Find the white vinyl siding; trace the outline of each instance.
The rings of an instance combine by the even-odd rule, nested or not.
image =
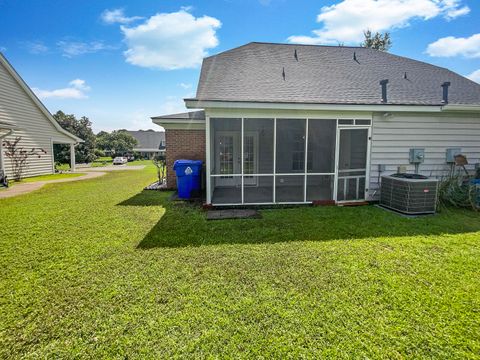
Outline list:
[[[473,170],[476,163],[480,163],[480,115],[475,115],[405,114],[396,113],[386,117],[382,114],[374,114],[373,121],[371,151],[370,198],[378,198],[379,191],[375,192],[378,188],[378,168],[380,164],[386,166],[386,171],[381,174],[385,175],[397,172],[398,165],[406,165],[408,172],[413,172],[415,168],[409,161],[409,148],[425,148],[425,161],[419,167],[419,172],[424,175],[440,178],[448,173],[450,165],[446,163],[446,148],[462,148],[462,154],[466,155],[469,162],[468,170]]]
[[[39,148],[43,149],[48,153],[39,157],[30,158],[24,172],[24,176],[31,176],[52,173],[53,169],[52,141],[69,143],[73,140],[57,130],[51,122],[32,100],[22,87],[18,83],[7,70],[4,65],[0,62],[0,120],[6,120],[15,124],[19,128],[14,133],[4,139],[13,140],[20,135],[22,139],[19,146],[21,146],[28,150],[32,148]],[[4,154],[3,161],[7,174],[11,177],[11,165],[10,160]]]

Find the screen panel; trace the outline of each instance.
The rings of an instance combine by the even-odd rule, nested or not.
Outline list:
[[[289,175],[287,176],[277,175],[275,188],[276,194],[276,202],[304,202],[304,181],[305,175]]]
[[[244,118],[244,174],[273,174],[274,135],[274,119],[256,119]]]
[[[255,177],[251,177],[255,179],[255,184],[248,184],[247,179],[244,179],[244,203],[273,203],[273,176],[257,176]]]
[[[329,200],[333,200],[334,175],[307,175],[307,201]]]
[[[308,124],[308,149],[307,172],[312,173],[333,173],[335,166],[335,153],[336,131],[336,120],[313,119],[309,119]]]
[[[304,173],[305,169],[305,161],[306,119],[277,119],[276,140],[276,173]]]
[[[211,174],[220,174],[224,175],[237,174],[241,174],[241,119],[235,118],[210,118],[211,140],[210,138],[211,149],[210,168]]]

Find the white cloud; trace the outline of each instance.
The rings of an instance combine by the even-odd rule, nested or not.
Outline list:
[[[445,14],[445,18],[448,20],[451,20],[456,18],[460,16],[466,15],[470,12],[470,8],[468,6],[458,7],[452,6],[451,8],[446,10]]]
[[[128,116],[130,120],[129,124],[125,127],[128,129],[135,130],[144,130],[153,129],[157,131],[161,130],[162,128],[152,122],[151,117],[152,115],[147,113],[144,109],[140,109],[135,111]]]
[[[26,49],[32,54],[43,54],[49,51],[48,47],[41,42],[39,41],[33,41],[31,42],[24,42],[23,44]]]
[[[467,78],[480,84],[480,69],[478,70],[477,70],[468,75],[467,74]]]
[[[320,29],[313,30],[313,36],[292,36],[288,38],[289,42],[310,44],[335,43],[357,43],[363,40],[363,31],[369,29],[374,32],[389,31],[393,29],[409,26],[410,21],[415,19],[428,20],[440,16],[448,20],[467,14],[471,10],[466,6],[462,6],[461,0],[343,0],[337,4],[322,7],[316,21],[324,26]]]
[[[129,17],[125,16],[124,11],[124,9],[120,8],[117,9],[109,10],[108,9],[104,10],[101,16],[102,21],[107,24],[115,24],[113,23],[127,24],[137,20],[143,19],[143,17],[137,16]]]
[[[186,90],[192,88],[192,84],[190,83],[180,83],[179,86]]]
[[[143,67],[171,70],[176,69],[197,67],[207,54],[207,49],[213,48],[218,45],[218,39],[216,35],[216,29],[220,28],[221,22],[213,17],[205,16],[196,18],[184,9],[173,13],[161,13],[154,15],[138,26],[131,27],[121,26],[128,49],[124,54],[128,63]]]
[[[480,58],[480,33],[471,36],[467,38],[459,38],[451,36],[438,39],[438,40],[428,45],[426,52],[431,56],[440,57],[451,57],[460,55],[469,58]]]
[[[89,53],[93,53],[104,50],[110,50],[116,48],[112,46],[106,45],[101,41],[84,42],[70,41],[60,41],[56,44],[61,50],[64,57],[70,58],[81,55]]]
[[[186,112],[187,110],[184,101],[182,97],[170,96],[168,96],[164,102],[160,105],[159,110],[158,109],[160,115],[163,114],[173,114],[177,113]]]
[[[79,79],[75,79],[69,82],[69,87],[59,89],[51,90],[44,90],[37,88],[31,88],[40,99],[54,98],[61,99],[82,99],[87,98],[86,92],[90,91],[91,88],[86,84],[85,80]]]

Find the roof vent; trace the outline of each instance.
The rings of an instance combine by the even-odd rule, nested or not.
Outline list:
[[[407,79],[407,74],[405,71],[403,78],[406,79]]]
[[[382,93],[382,103],[386,103],[387,101],[387,85],[389,80],[387,79],[383,79],[385,80],[381,80],[380,82]]]
[[[356,55],[356,52],[354,52],[353,55],[353,60],[357,62],[358,62]]]
[[[450,82],[445,82],[441,85],[443,89],[443,96],[442,103],[448,104],[448,89],[451,84]]]
[[[298,60],[298,56],[296,48],[294,51],[294,56],[296,60],[297,62]]]
[[[284,81],[286,77],[284,66],[282,69],[282,75]]]

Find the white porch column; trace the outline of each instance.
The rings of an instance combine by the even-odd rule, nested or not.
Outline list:
[[[75,144],[71,143],[73,144],[70,144],[70,164],[71,172],[75,172],[76,168],[75,167]]]

